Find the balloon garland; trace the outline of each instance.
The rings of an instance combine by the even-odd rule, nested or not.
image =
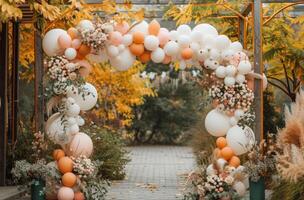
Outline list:
[[[156,20],[152,20],[149,24],[145,21],[135,23],[130,26],[127,22],[117,23],[98,20],[83,20],[75,27],[71,27],[66,31],[62,29],[53,29],[48,31],[43,40],[43,49],[47,56],[46,63],[49,89],[52,97],[48,104],[48,110],[52,111],[56,104],[58,110],[46,121],[46,133],[54,142],[61,145],[62,149],[55,150],[53,156],[62,175],[62,185],[57,194],[59,200],[73,199],[75,195],[83,195],[73,187],[76,182],[76,176],[73,172],[73,161],[71,157],[85,156],[89,158],[93,150],[93,144],[91,139],[87,134],[79,132],[79,126],[84,125],[84,121],[79,115],[81,111],[87,111],[94,107],[97,101],[97,92],[94,86],[85,82],[85,78],[91,71],[91,63],[101,63],[107,61],[118,71],[124,71],[129,69],[137,59],[144,63],[151,61],[155,63],[178,63],[180,69],[184,69],[188,66],[201,66],[210,71],[218,79],[218,83],[210,88],[210,96],[214,101],[214,109],[207,114],[205,121],[205,127],[210,134],[218,138],[216,142],[216,150],[217,162],[223,165],[227,164],[235,168],[240,167],[240,160],[237,156],[247,152],[248,147],[254,142],[254,134],[248,126],[241,126],[237,123],[249,112],[253,100],[252,83],[253,70],[248,58],[239,42],[231,42],[227,36],[218,34],[217,30],[209,24],[199,24],[192,29],[187,25],[179,25],[176,30],[170,31],[166,28],[162,28]],[[207,169],[207,173],[215,173],[211,164]]]

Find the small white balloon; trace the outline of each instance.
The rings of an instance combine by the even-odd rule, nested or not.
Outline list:
[[[125,34],[124,36],[123,34],[122,44],[126,46],[128,46],[132,44],[133,40],[133,36],[130,34]]]
[[[172,42],[173,41],[177,42],[179,35],[179,33],[175,30],[173,30],[169,32],[169,38]]]
[[[216,36],[218,35],[218,33],[216,29],[216,28],[209,24],[204,24],[204,23],[202,24],[198,24],[198,25],[194,27],[193,31],[198,31],[202,32],[202,33],[207,35],[208,34]]]
[[[238,121],[235,117],[230,117],[230,125],[233,126],[237,125]]]
[[[111,65],[119,71],[125,71],[132,67],[136,59],[137,58],[133,55],[132,54],[128,48],[127,48],[122,52],[120,52],[118,56],[115,57],[110,59],[110,61]]]
[[[119,52],[123,52],[124,51],[126,47],[122,44],[119,44],[121,45],[117,45],[119,46],[117,47],[119,51]]]
[[[78,124],[73,124],[73,125],[68,127],[67,129],[67,133],[73,135],[77,134],[79,132],[79,128]]]
[[[163,49],[159,48],[156,49],[156,50],[151,53],[151,60],[156,63],[160,63],[164,60],[165,56],[165,53]]]
[[[229,45],[230,47],[231,42],[229,38],[225,35],[219,35],[216,39],[215,45],[218,50],[223,50],[228,49]]]
[[[251,69],[251,64],[250,62],[246,60],[244,60],[240,61],[240,62],[237,69],[239,70],[237,71],[241,74],[249,74],[247,73],[251,72],[252,68]]]
[[[177,55],[178,51],[179,53],[179,48],[178,44],[174,41],[170,41],[164,46],[164,50],[166,54],[170,56],[174,56]]]
[[[197,43],[193,42],[190,44],[190,48],[194,51],[192,52],[195,52],[199,51],[200,47],[201,46]]]
[[[191,33],[191,28],[187,25],[183,24],[183,25],[178,26],[177,31],[179,34],[184,35],[190,35]]]
[[[115,45],[111,45],[107,47],[107,52],[110,57],[114,57],[118,56],[119,52],[119,51],[118,47],[114,46]]]
[[[84,30],[93,30],[95,29],[93,23],[89,20],[82,20],[78,23],[77,27]]]
[[[237,76],[235,78],[237,83],[242,83],[246,81],[244,80],[246,80],[244,75],[242,74],[237,74]]]
[[[156,50],[159,46],[159,40],[156,36],[152,35],[149,35],[145,37],[144,42],[144,46],[147,50],[152,51]]]
[[[83,126],[85,123],[84,119],[82,117],[78,116],[76,117],[76,121],[78,125],[79,126]]]
[[[215,59],[213,60],[218,60],[219,59],[221,55],[219,51],[216,49],[211,49],[211,50],[209,54],[210,58]]]
[[[226,61],[230,61],[233,57],[235,53],[236,52],[230,49],[228,49],[224,51],[221,53],[221,58]]]
[[[197,59],[202,62],[202,61],[206,60],[209,56],[209,52],[208,51],[204,49],[201,49],[197,51]]]
[[[229,49],[231,49],[235,51],[242,51],[243,50],[243,46],[242,45],[239,41],[234,41],[236,42],[233,42],[230,44]]]
[[[234,116],[237,117],[235,118],[239,120],[244,114],[244,111],[241,109],[236,109],[234,113]]]
[[[218,172],[214,169],[213,164],[212,164],[208,165],[208,167],[206,169],[206,174],[210,176],[211,175],[216,175],[217,173]]]
[[[76,118],[74,117],[68,117],[67,121],[70,126],[75,125],[73,124],[77,124]]]
[[[215,73],[218,78],[225,78],[226,74],[226,70],[224,66],[220,66],[216,69]]]
[[[228,65],[226,68],[226,74],[227,76],[231,76],[231,77],[235,76],[235,75],[237,71],[236,67],[232,65]]]
[[[206,129],[208,132],[210,134],[217,137],[224,136],[225,136],[227,132],[230,128],[231,127],[228,116],[220,112],[216,109],[212,109],[207,115],[205,119],[205,125]]]
[[[219,158],[217,161],[217,165],[219,166],[220,170],[224,170],[225,166],[227,165],[227,161],[225,159]]]
[[[67,48],[64,53],[65,57],[69,60],[71,60],[75,59],[77,55],[77,51],[73,48]]]
[[[178,38],[178,43],[181,48],[184,48],[189,47],[189,46],[191,42],[191,40],[189,36],[185,35],[180,35]]]
[[[233,185],[233,188],[241,198],[243,196],[246,194],[246,188],[244,184],[242,182],[238,181],[239,182],[235,182]]]
[[[225,85],[228,86],[233,86],[235,83],[235,78],[233,77],[226,76],[224,80]]]
[[[216,70],[219,66],[219,62],[216,60],[214,60],[211,58],[207,59],[204,61],[204,66],[208,69]]]

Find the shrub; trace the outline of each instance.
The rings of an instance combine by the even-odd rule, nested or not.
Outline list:
[[[92,160],[98,160],[102,162],[100,166],[98,171],[99,175],[105,179],[114,180],[119,180],[124,178],[125,174],[124,167],[129,161],[127,154],[128,153],[122,140],[119,134],[116,132],[100,127],[96,125],[90,125],[92,126],[87,126],[83,128],[83,132],[89,134],[92,139],[94,146],[94,151],[92,156]]]

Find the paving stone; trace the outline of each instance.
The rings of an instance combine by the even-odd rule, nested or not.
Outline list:
[[[126,179],[122,181],[114,182],[107,197],[107,200],[173,200],[182,199],[182,186],[185,181],[184,175],[194,169],[195,161],[190,147],[176,146],[136,146],[128,148],[131,160],[126,167]]]

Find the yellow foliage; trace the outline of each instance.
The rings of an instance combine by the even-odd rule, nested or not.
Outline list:
[[[60,9],[56,6],[51,5],[49,4],[44,0],[42,0],[41,3],[33,3],[33,7],[35,11],[43,16],[46,20],[50,20],[51,21],[55,19],[59,16],[60,12]]]
[[[95,114],[100,118],[106,121],[106,125],[115,120],[120,119],[120,124],[124,126],[129,126],[131,123],[134,116],[132,110],[132,106],[144,104],[144,96],[154,96],[155,94],[153,90],[151,89],[149,81],[140,77],[139,73],[145,66],[139,62],[136,62],[133,67],[126,71],[122,72],[114,71],[110,64],[106,63],[99,65],[94,66],[93,70],[91,74],[87,80],[95,86],[98,92],[99,96],[99,108],[95,110]]]
[[[2,21],[6,21],[12,18],[15,19],[21,18],[22,16],[22,11],[17,7],[19,3],[20,4],[21,4],[25,2],[25,0],[0,0],[0,20]]]

